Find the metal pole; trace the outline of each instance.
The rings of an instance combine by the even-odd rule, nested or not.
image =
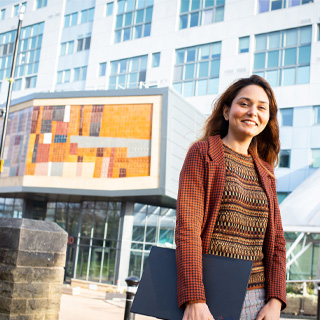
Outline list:
[[[317,305],[317,315],[316,320],[320,320],[320,283],[315,284],[317,285],[318,298]]]
[[[25,7],[21,5],[20,5],[18,17],[18,25],[16,37],[15,41],[13,59],[11,68],[11,72],[9,81],[9,85],[7,98],[4,117],[2,131],[0,150],[0,174],[3,170],[3,166],[4,160],[3,158],[5,141],[9,111],[11,97],[12,91],[12,87],[14,79],[14,75],[16,60],[18,50],[18,46],[20,34],[21,26],[25,9]]]

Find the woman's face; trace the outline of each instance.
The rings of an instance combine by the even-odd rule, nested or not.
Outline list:
[[[230,109],[226,105],[224,108],[224,116],[227,121],[229,121],[228,135],[232,135],[233,138],[242,140],[245,139],[252,138],[262,132],[266,126],[269,120],[269,99],[264,89],[256,85],[250,85],[241,89],[233,100]]]

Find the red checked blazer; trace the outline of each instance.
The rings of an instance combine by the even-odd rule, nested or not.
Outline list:
[[[176,245],[176,255],[178,279],[177,290],[179,308],[189,301],[206,300],[202,278],[202,253],[208,253],[211,239],[219,210],[225,183],[225,165],[223,145],[219,135],[208,137],[208,140],[195,143],[189,150],[180,174],[178,198],[177,203],[177,216],[175,237]],[[269,210],[268,223],[263,246],[265,273],[265,285],[267,302],[272,297],[282,300],[282,309],[286,308],[286,256],[285,243],[277,197],[275,181],[263,167],[261,163],[272,172],[273,170],[269,164],[261,160],[257,161],[257,157],[250,149],[249,152],[253,158],[260,180],[265,191],[269,202]]]

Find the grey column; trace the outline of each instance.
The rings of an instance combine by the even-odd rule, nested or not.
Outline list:
[[[120,286],[126,286],[125,278],[126,279],[128,275],[130,257],[130,253],[132,236],[133,220],[133,215],[134,203],[130,202],[122,202],[121,212],[119,237],[120,241],[119,240],[121,250],[117,252],[119,252],[119,260],[118,258],[119,264],[117,269],[117,274],[116,283]]]

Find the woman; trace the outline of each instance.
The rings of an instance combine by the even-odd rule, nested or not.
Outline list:
[[[176,243],[176,253],[178,277],[178,299],[179,307],[185,307],[183,320],[212,320],[213,318],[206,304],[204,289],[202,281],[202,253],[252,260],[253,265],[243,309],[240,319],[275,320],[280,318],[280,311],[286,307],[286,290],[285,286],[286,264],[285,243],[277,198],[273,168],[277,164],[280,145],[277,117],[277,106],[273,92],[269,84],[262,78],[253,74],[250,78],[241,79],[232,84],[217,100],[213,111],[207,120],[203,137],[189,149],[180,176],[177,206]]]

